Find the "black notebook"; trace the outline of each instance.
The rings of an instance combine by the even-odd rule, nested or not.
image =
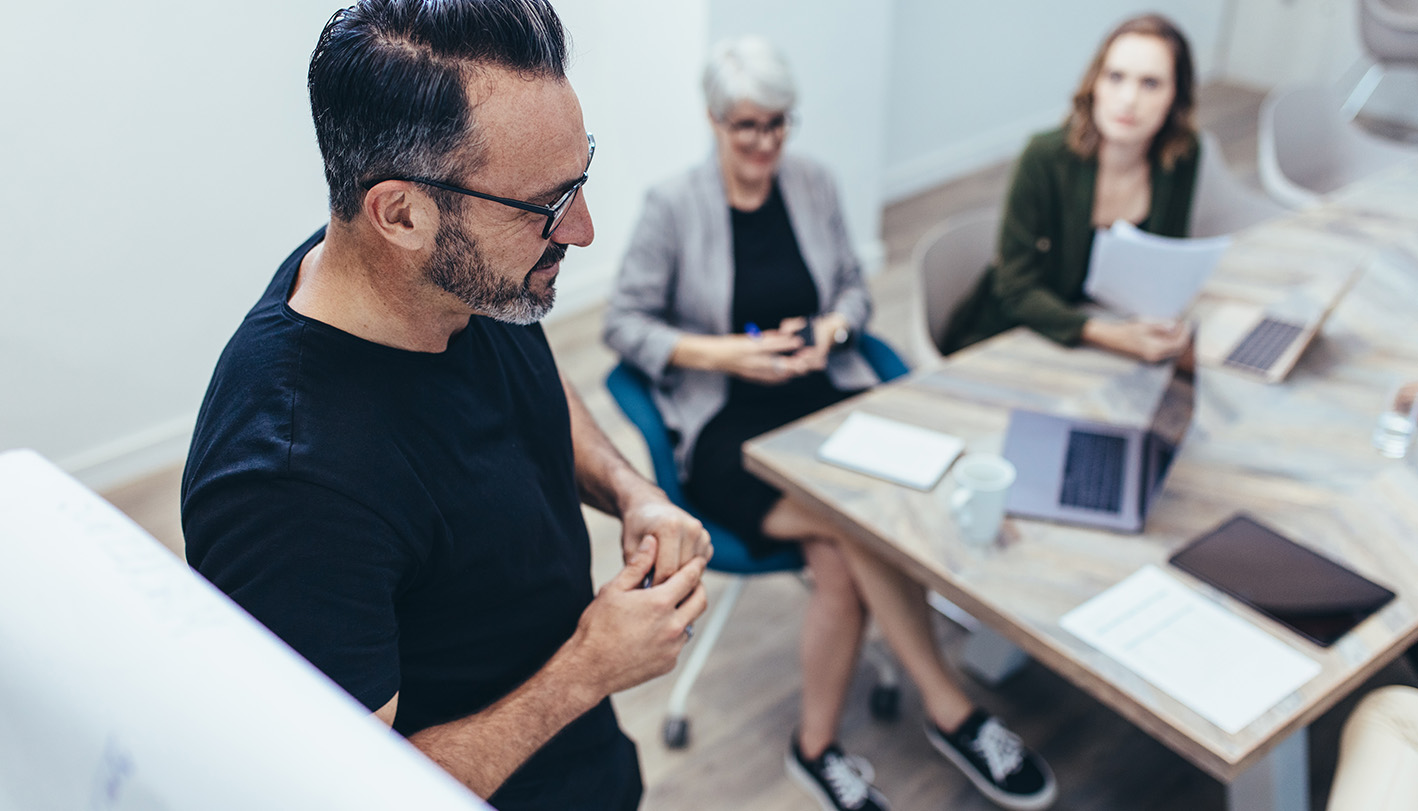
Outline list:
[[[1249,605],[1318,644],[1327,647],[1394,598],[1396,594],[1336,562],[1286,538],[1245,515],[1237,515],[1171,556],[1170,563]]]

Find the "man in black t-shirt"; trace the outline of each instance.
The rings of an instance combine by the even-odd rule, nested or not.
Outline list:
[[[558,369],[537,321],[548,311],[565,246],[589,244],[594,232],[581,190],[595,149],[564,73],[565,48],[559,20],[538,0],[367,0],[331,18],[312,57],[308,85],[331,198],[331,221],[288,257],[224,350],[203,403],[183,480],[183,516],[189,563],[415,745],[499,809],[635,808],[642,792],[634,746],[619,730],[608,695],[670,670],[706,600],[700,577],[711,551],[706,532],[616,454]],[[600,593],[593,593],[581,501],[621,518],[626,566]]]

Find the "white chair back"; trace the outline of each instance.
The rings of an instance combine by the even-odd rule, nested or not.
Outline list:
[[[1200,151],[1196,185],[1187,233],[1193,237],[1207,237],[1230,234],[1285,213],[1288,209],[1243,183],[1230,171],[1218,140],[1212,133],[1203,130],[1199,134]]]
[[[1418,66],[1418,0],[1360,0],[1359,7],[1361,38],[1366,49],[1377,62]]]
[[[1374,61],[1352,90],[1342,109],[1346,117],[1353,120],[1385,77],[1388,67],[1418,68],[1418,0],[1360,0],[1356,5],[1359,13],[1359,31],[1365,49]]]
[[[916,338],[918,360],[940,355],[943,339],[952,317],[962,301],[973,291],[993,256],[1001,220],[1001,211],[997,206],[960,213],[951,217],[929,232],[918,242],[913,255],[918,300]]]
[[[1260,114],[1258,146],[1258,167],[1262,186],[1271,197],[1290,208],[1304,208],[1318,204],[1321,196],[1356,180],[1418,154],[1418,149],[1406,148],[1368,134],[1344,118],[1339,101],[1321,86],[1302,85],[1273,90],[1263,102]]]

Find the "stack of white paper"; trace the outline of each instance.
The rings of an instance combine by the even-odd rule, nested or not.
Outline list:
[[[1060,626],[1143,677],[1230,734],[1241,730],[1319,673],[1320,665],[1236,615],[1215,604],[1155,566],[1147,566],[1062,617]]]
[[[1167,320],[1179,318],[1196,296],[1230,243],[1230,237],[1223,236],[1201,239],[1182,239],[1159,236],[1142,231],[1130,223],[1119,220],[1109,229],[1099,229],[1095,236],[1084,290],[1093,300],[1122,315]]]
[[[924,491],[932,490],[964,448],[963,441],[954,436],[913,425],[861,412],[855,412],[819,447],[818,456],[821,460],[896,483]]]

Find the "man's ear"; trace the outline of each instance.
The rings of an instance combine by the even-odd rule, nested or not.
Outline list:
[[[439,211],[434,201],[426,194],[420,193],[413,182],[398,180],[386,180],[375,185],[365,193],[361,214],[374,231],[396,247],[415,252],[432,249],[439,226]]]

